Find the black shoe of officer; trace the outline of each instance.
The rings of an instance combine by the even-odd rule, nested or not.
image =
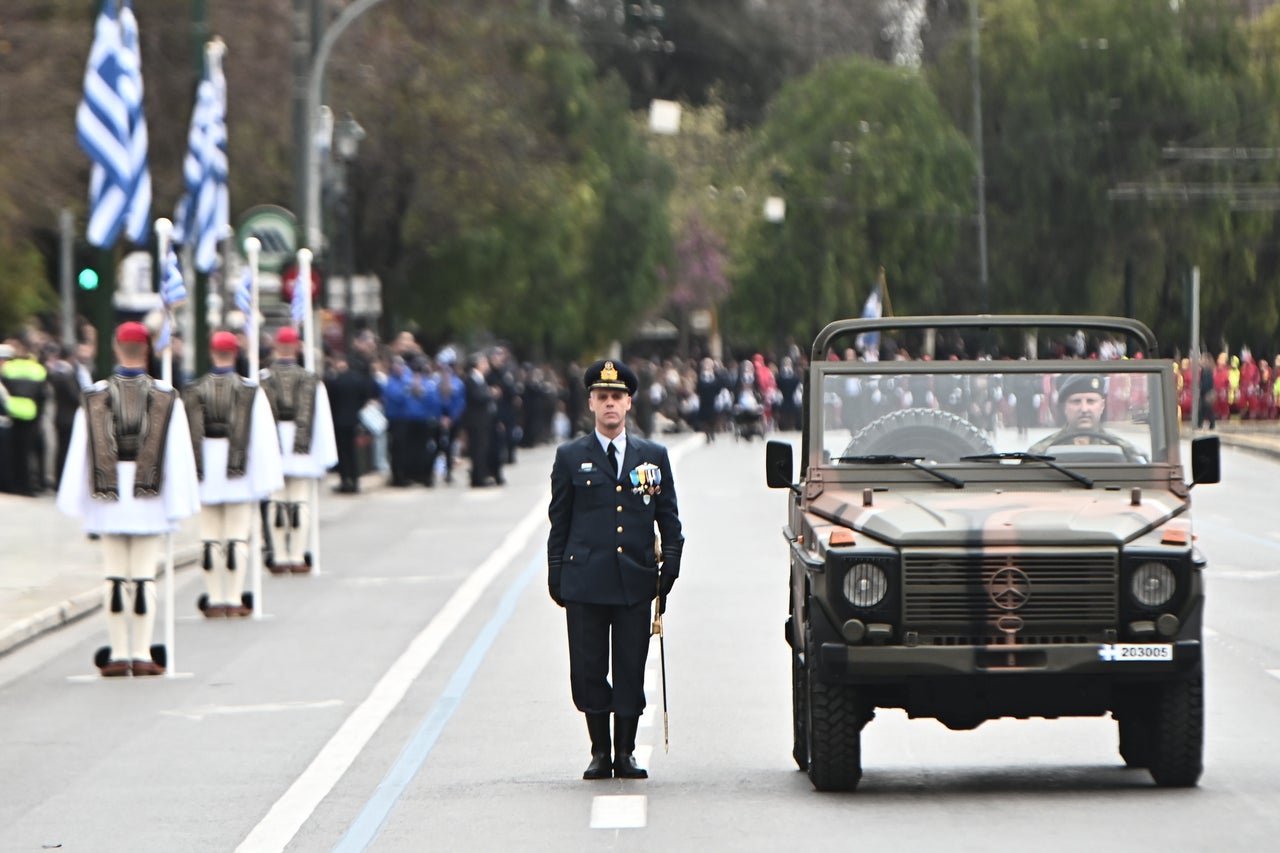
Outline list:
[[[610,723],[609,714],[586,714],[589,733],[591,737],[591,761],[583,775],[583,780],[597,780],[613,778],[613,767],[611,756]]]
[[[636,763],[634,756],[635,740],[638,727],[639,717],[616,715],[614,723],[614,774],[616,778],[639,779],[648,778],[647,770]]]

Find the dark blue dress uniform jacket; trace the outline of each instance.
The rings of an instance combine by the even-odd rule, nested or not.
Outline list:
[[[658,573],[655,551],[655,526],[661,537],[663,572],[673,578],[678,576],[683,542],[674,485],[667,448],[628,433],[621,477],[617,478],[594,430],[557,448],[551,476],[552,495],[549,510],[551,530],[548,540],[548,584],[566,601],[607,605],[633,605],[656,597]],[[629,472],[645,462],[659,466],[661,473],[661,491],[646,505],[642,495],[634,493]]]

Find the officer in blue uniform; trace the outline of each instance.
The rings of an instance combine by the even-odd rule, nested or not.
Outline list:
[[[638,723],[646,702],[643,687],[651,624],[650,604],[656,596],[661,609],[679,573],[683,538],[667,448],[626,432],[626,418],[638,383],[635,373],[620,361],[604,360],[591,365],[583,375],[595,429],[558,447],[551,475],[550,530],[548,541],[549,592],[554,601],[566,609],[572,695],[575,706],[585,714],[591,742],[591,760],[583,779],[647,778],[647,771],[636,764],[634,753]],[[614,717],[611,755],[610,714]]]

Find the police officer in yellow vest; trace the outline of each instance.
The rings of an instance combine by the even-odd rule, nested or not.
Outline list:
[[[0,382],[4,385],[8,399],[7,407],[10,420],[10,452],[9,465],[11,489],[14,493],[30,496],[35,493],[36,484],[32,482],[35,453],[39,445],[39,416],[48,392],[47,371],[30,353],[24,340],[16,338],[8,342],[15,354],[0,366]]]

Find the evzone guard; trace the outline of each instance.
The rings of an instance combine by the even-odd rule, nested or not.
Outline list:
[[[84,392],[83,405],[77,410],[56,506],[67,515],[82,519],[85,532],[100,535],[105,569],[105,613],[110,644],[99,649],[94,660],[104,677],[151,676],[165,673],[165,646],[153,646],[156,604],[155,575],[161,552],[162,535],[173,531],[177,520],[192,516],[200,510],[198,479],[185,410],[174,388],[147,375],[149,335],[142,323],[128,322],[117,327],[114,346],[118,366],[110,378],[98,382]]]
[[[258,384],[239,375],[234,368],[240,347],[234,334],[221,330],[212,336],[210,346],[211,370],[182,392],[200,481],[200,533],[206,590],[197,605],[206,617],[243,617],[252,614],[252,594],[244,591],[249,564],[249,545],[253,514],[259,502],[283,488],[284,481],[279,439],[269,402]]]
[[[312,557],[307,550],[312,512],[309,502],[312,484],[337,463],[337,445],[328,396],[322,380],[298,363],[299,335],[293,327],[282,327],[276,335],[275,363],[261,374],[261,383],[276,421],[283,464],[284,487],[274,494],[272,544],[266,564],[274,574],[310,572]]]

